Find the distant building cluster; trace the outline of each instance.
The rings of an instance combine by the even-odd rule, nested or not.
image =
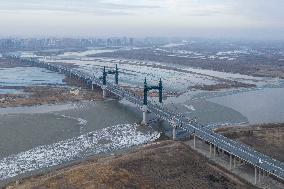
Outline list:
[[[116,47],[123,46],[133,46],[134,44],[134,38],[129,38],[125,37],[119,38],[114,37],[112,38],[90,38],[86,39],[66,38],[29,38],[25,39],[15,38],[10,38],[0,39],[0,50],[2,51],[19,50],[24,50],[29,49],[27,50],[39,49],[60,48],[74,48],[95,47],[112,46]]]

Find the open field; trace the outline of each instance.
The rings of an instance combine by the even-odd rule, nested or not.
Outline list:
[[[144,146],[127,154],[108,156],[110,157],[97,158],[46,174],[32,177],[10,185],[5,188],[67,188],[187,188],[216,188],[220,189],[225,188],[254,188],[254,187],[225,171],[221,168],[211,163],[205,158],[194,151],[184,144],[177,142],[166,141]]]

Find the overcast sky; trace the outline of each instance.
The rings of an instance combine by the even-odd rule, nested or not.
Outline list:
[[[83,36],[98,36],[102,37],[115,36],[124,36],[141,37],[148,36],[183,37],[222,37],[247,38],[284,39],[284,0],[43,0],[0,0],[0,36],[64,36],[78,37]]]

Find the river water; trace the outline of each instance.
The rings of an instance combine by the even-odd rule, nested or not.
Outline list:
[[[21,89],[21,87],[27,86],[31,86],[35,85],[39,86],[50,85],[64,85],[63,78],[64,80],[65,76],[61,74],[49,71],[49,70],[43,68],[31,67],[14,67],[12,68],[0,68],[0,94],[20,94],[24,93]]]
[[[43,169],[59,165],[93,155],[104,153],[112,152],[152,141],[160,137],[160,133],[149,127],[145,127],[137,125],[141,120],[141,115],[133,108],[113,100],[105,101],[81,102],[73,104],[55,105],[49,105],[29,107],[9,108],[0,110],[0,168],[0,183],[8,180],[13,177],[25,174],[32,171]]]
[[[276,122],[283,123],[284,121],[284,88],[262,88],[264,89],[250,91],[246,92],[229,95],[220,97],[210,98],[209,101],[215,103],[219,104],[223,106],[231,108],[239,112],[249,120],[247,121],[251,124],[272,123]]]
[[[125,149],[152,141],[160,137],[160,133],[149,127],[142,127],[137,124],[142,120],[137,108],[112,99],[103,101],[80,102],[74,103],[25,107],[18,107],[0,108],[0,185],[14,178],[29,174],[36,171],[48,169],[52,167],[61,166],[73,161],[83,159],[89,156],[108,153],[112,153],[119,150]],[[4,68],[0,69],[0,94],[24,94],[21,87],[30,86],[49,86],[47,85],[65,86],[63,80],[66,76],[42,68],[32,67],[16,67],[12,68]]]

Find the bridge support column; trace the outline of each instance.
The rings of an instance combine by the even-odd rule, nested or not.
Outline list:
[[[253,167],[255,168],[255,176],[254,183],[256,186],[257,182],[257,167]]]
[[[232,154],[230,154],[230,169],[232,169]]]
[[[215,158],[216,154],[216,145],[214,145],[213,148],[213,155]]]
[[[194,141],[193,142],[194,150],[196,147],[196,137],[194,133],[193,138]]]
[[[94,85],[93,80],[91,84],[92,86],[92,92],[94,89]]]
[[[236,158],[238,158],[234,156],[233,159],[233,167],[236,168]]]
[[[176,138],[176,130],[177,126],[175,124],[173,127],[173,139],[175,142]]]
[[[142,109],[143,113],[143,118],[142,123],[143,125],[147,125],[147,112],[148,110],[147,105],[143,105]]]
[[[242,161],[239,157],[238,162],[239,166],[243,165],[242,164]]]
[[[106,85],[104,85],[100,88],[102,88],[103,93],[103,97],[105,100],[106,96]]]
[[[210,144],[210,158],[212,155],[212,144],[210,142],[209,146]]]

